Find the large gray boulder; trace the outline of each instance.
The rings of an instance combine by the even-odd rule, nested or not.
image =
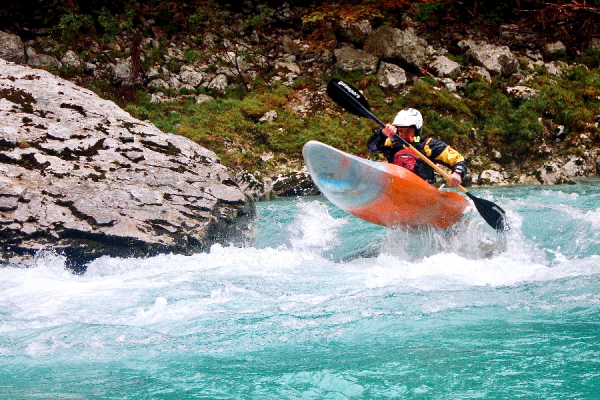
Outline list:
[[[364,50],[385,61],[399,62],[415,69],[420,70],[426,62],[427,52],[427,42],[423,39],[416,36],[412,30],[402,30],[395,28],[384,26],[372,32],[369,36],[365,43]]]
[[[433,71],[436,76],[442,78],[447,78],[456,79],[461,73],[460,65],[454,61],[444,56],[438,56],[428,65]]]
[[[66,255],[72,266],[79,267],[100,256],[139,257],[163,253],[191,254],[207,250],[214,243],[243,244],[252,239],[250,224],[254,215],[254,205],[242,192],[214,153],[185,138],[161,132],[153,124],[135,119],[112,102],[100,98],[92,92],[43,71],[10,63],[0,60],[0,235],[3,245],[0,249],[0,262],[30,264],[37,251],[47,248]]]
[[[24,44],[19,36],[0,31],[0,58],[8,61],[23,64],[27,62],[27,59]]]
[[[486,69],[493,76],[507,76],[517,71],[519,67],[519,63],[517,58],[510,50],[507,46],[497,46],[484,42],[469,40],[463,40],[457,44],[465,51],[467,56],[472,59],[475,64]]]
[[[377,72],[380,82],[380,86],[384,88],[390,88],[397,89],[402,86],[406,84],[407,80],[406,74],[404,70],[398,66],[394,64],[383,62],[381,62]]]
[[[546,163],[534,173],[538,180],[543,184],[551,185],[562,184],[571,184],[575,183],[574,178],[584,176],[586,171],[585,170],[586,165],[584,159],[577,157],[571,156],[566,160],[557,159]]]

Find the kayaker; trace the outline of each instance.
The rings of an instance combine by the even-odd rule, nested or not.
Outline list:
[[[432,161],[447,166],[453,170],[447,183],[454,187],[460,186],[467,172],[467,166],[463,156],[444,142],[431,138],[421,138],[423,118],[420,112],[413,108],[405,108],[397,114],[392,124],[388,124],[383,128],[376,131],[370,138],[367,145],[369,150],[375,154],[383,154],[389,162],[406,168],[431,184],[435,184],[434,171],[431,167],[421,160],[409,149],[398,143],[393,143],[392,139],[397,134],[426,156]]]

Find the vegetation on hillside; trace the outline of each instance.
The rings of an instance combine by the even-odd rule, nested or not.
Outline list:
[[[425,114],[425,134],[437,136],[472,157],[498,151],[505,157],[495,160],[503,165],[515,167],[548,156],[539,148],[561,142],[560,152],[582,155],[591,143],[600,143],[598,127],[600,103],[600,49],[586,44],[599,33],[600,2],[551,0],[545,2],[518,0],[497,1],[485,0],[397,0],[311,1],[291,0],[290,4],[303,10],[293,25],[268,19],[281,3],[273,1],[246,1],[234,8],[228,1],[208,0],[179,1],[169,0],[140,2],[131,0],[23,0],[11,3],[0,11],[0,29],[16,32],[25,40],[36,38],[39,45],[61,54],[71,48],[85,60],[133,57],[132,79],[119,86],[66,66],[55,73],[73,79],[116,101],[138,118],[150,120],[165,131],[184,135],[215,151],[227,166],[252,170],[276,169],[299,159],[302,145],[309,140],[320,140],[355,154],[365,154],[365,143],[375,126],[369,121],[349,115],[327,101],[311,113],[297,113],[290,107],[301,90],[316,92],[332,77],[341,78],[363,89],[375,113],[384,121],[392,120],[397,109],[408,106],[419,108]],[[196,104],[191,100],[162,103],[150,103],[150,95],[140,83],[144,74],[152,65],[159,64],[170,70],[179,70],[185,62],[193,63],[207,56],[203,35],[210,33],[223,45],[247,37],[253,32],[271,32],[280,29],[297,29],[316,47],[330,48],[336,41],[353,39],[339,37],[341,24],[368,18],[373,24],[403,27],[412,24],[422,26],[424,33],[442,41],[445,30],[469,29],[476,24],[484,36],[496,37],[506,24],[519,31],[535,30],[548,40],[554,35],[567,44],[567,52],[556,57],[574,64],[561,76],[551,75],[543,68],[526,71],[529,86],[541,92],[535,99],[520,104],[503,93],[508,79],[498,77],[491,84],[475,79],[456,94],[447,90],[432,77],[423,75],[412,85],[400,91],[380,89],[376,75],[342,74],[333,70],[322,71],[311,77],[302,76],[290,87],[268,82],[273,70],[263,69],[259,79],[246,81],[241,73],[238,87],[222,93],[201,89],[192,94],[211,94],[217,101]],[[185,60],[165,62],[166,45],[178,38],[193,38],[196,47],[186,51]],[[241,57],[252,60],[267,52],[269,44],[260,43],[240,50]],[[159,46],[143,47],[143,37],[158,37]],[[277,118],[271,122],[259,120],[270,110],[277,111]],[[112,45],[120,36],[129,39],[128,45],[121,48]],[[466,63],[460,56],[449,54],[457,63]]]

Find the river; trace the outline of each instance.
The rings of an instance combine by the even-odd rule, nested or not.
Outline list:
[[[532,398],[543,399],[599,399],[600,382],[600,180],[586,180],[572,186],[539,187],[523,186],[472,189],[475,195],[496,202],[507,211],[512,230],[499,236],[473,211],[451,230],[387,230],[349,216],[319,196],[259,203],[255,247],[212,246],[210,252],[191,256],[165,255],[143,259],[101,258],[91,263],[83,276],[66,271],[63,257],[52,253],[39,254],[35,268],[6,267],[0,270],[0,399],[414,399]]]

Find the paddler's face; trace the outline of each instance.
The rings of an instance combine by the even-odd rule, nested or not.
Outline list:
[[[406,127],[396,126],[398,135],[403,139],[407,141],[410,141],[414,136],[415,132],[415,128],[411,127]]]

